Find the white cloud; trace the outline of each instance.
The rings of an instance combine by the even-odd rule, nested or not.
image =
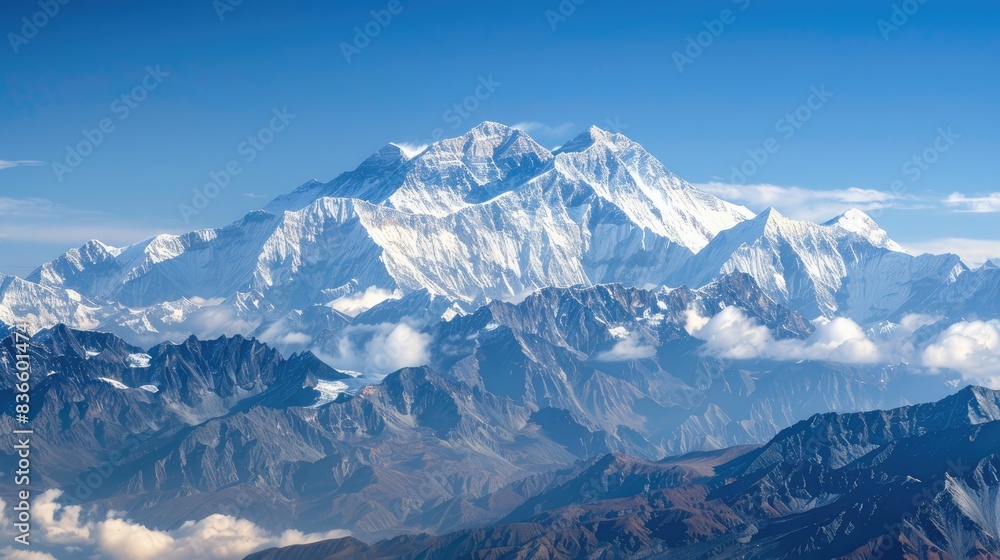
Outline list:
[[[10,546],[0,549],[0,557],[6,560],[58,560],[56,557],[44,552],[32,551],[25,549],[17,549]]]
[[[956,191],[943,200],[945,205],[959,212],[986,213],[1000,212],[1000,192],[990,193],[980,196],[972,197],[968,197]]]
[[[349,532],[341,531],[307,534],[293,530],[273,534],[250,521],[219,514],[209,516],[199,521],[188,521],[170,532],[152,529],[112,514],[100,521],[80,521],[80,506],[65,506],[56,502],[63,492],[50,489],[38,497],[34,506],[37,526],[43,542],[49,545],[72,545],[82,550],[81,557],[93,555],[110,560],[238,560],[253,552],[267,548],[288,546],[347,536]],[[23,560],[48,560],[52,556],[8,556],[4,550],[4,558],[17,558]]]
[[[769,359],[785,361],[824,361],[849,364],[910,363],[933,370],[951,370],[962,374],[966,380],[1000,389],[1000,320],[963,322],[953,324],[928,343],[917,345],[919,338],[914,336],[921,327],[935,324],[940,318],[926,315],[912,314],[903,317],[893,330],[873,341],[858,324],[847,318],[837,318],[818,324],[814,333],[804,340],[776,340],[768,329],[749,318],[739,308],[729,307],[710,318],[701,317],[697,312],[689,311],[686,327],[689,333],[705,342],[703,351],[729,359]]]
[[[282,345],[305,345],[311,342],[312,338],[310,335],[300,332],[290,332],[279,336],[275,340],[276,343]]]
[[[334,309],[349,316],[354,317],[367,310],[381,303],[390,299],[399,299],[401,294],[378,288],[374,286],[370,286],[366,290],[345,296],[332,301],[328,305]]]
[[[786,340],[775,340],[769,329],[749,318],[737,307],[728,307],[709,319],[688,317],[687,325],[690,334],[704,341],[706,351],[730,359],[751,359],[760,358],[782,360],[802,360],[825,361],[854,364],[866,364],[878,362],[881,358],[880,350],[854,321],[844,318],[837,318],[819,325],[811,336],[805,340],[792,339]]]
[[[741,310],[735,307],[728,307],[709,319],[694,320],[689,316],[687,323],[688,328],[694,327],[689,333],[705,342],[705,348],[712,353],[729,359],[750,359],[764,356],[769,345],[773,344],[774,340],[768,329],[747,318]]]
[[[656,351],[653,346],[640,344],[631,333],[624,339],[616,343],[613,348],[597,355],[595,359],[601,361],[611,362],[636,360],[649,358],[655,355]]]
[[[900,243],[912,254],[918,255],[925,253],[937,254],[952,253],[959,255],[965,263],[972,267],[978,267],[991,258],[1000,257],[1000,239],[996,240],[957,238],[942,238],[930,240]]]
[[[770,207],[774,207],[784,214],[795,219],[822,222],[829,220],[853,208],[868,212],[892,208],[914,207],[914,200],[893,192],[852,187],[845,189],[819,190],[796,187],[785,187],[769,184],[731,184],[715,182],[694,185],[693,186],[729,201],[741,203],[757,211]]]
[[[423,143],[395,142],[393,144],[400,148],[406,156],[408,158],[412,158],[418,155],[429,147],[429,144]]]
[[[414,367],[428,364],[430,356],[429,349],[431,337],[403,323],[397,324],[386,323],[378,325],[366,325],[352,326],[343,330],[330,348],[313,349],[314,353],[335,369],[371,373],[386,374],[405,367]]]
[[[44,165],[45,162],[41,161],[33,160],[0,160],[0,170],[17,167],[24,166],[39,166]]]
[[[564,137],[576,131],[573,123],[563,123],[558,125],[552,126],[540,122],[532,121],[516,123],[512,128],[531,134],[548,137]]]
[[[74,544],[88,541],[91,536],[91,527],[85,524],[81,524],[81,506],[63,506],[55,502],[62,493],[57,490],[49,490],[41,495],[32,505],[32,511],[34,518],[41,528],[47,542],[55,544]]]
[[[966,378],[986,383],[994,388],[1000,389],[1000,320],[976,321],[956,323],[937,336],[923,351],[921,356],[923,365],[930,368],[955,370],[963,374]]]
[[[44,217],[61,216],[70,210],[63,205],[58,205],[47,199],[39,198],[18,198],[0,197],[0,215],[7,217]]]
[[[842,363],[861,364],[875,363],[881,360],[880,350],[867,336],[858,324],[848,318],[836,318],[826,323],[819,325],[812,335],[801,346],[797,340],[778,341],[777,345],[780,355],[782,347],[791,359],[823,360]]]

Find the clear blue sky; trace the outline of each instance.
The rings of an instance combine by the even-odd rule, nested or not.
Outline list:
[[[994,1],[907,0],[628,2],[581,0],[560,0],[448,1],[420,0],[337,2],[244,0],[219,17],[220,0],[145,2],[71,0],[52,17],[37,16],[39,1],[7,0],[1,5],[0,84],[0,272],[20,274],[93,236],[120,245],[157,233],[221,226],[309,179],[329,180],[389,141],[423,143],[438,129],[455,136],[484,120],[535,124],[529,132],[542,143],[554,147],[593,123],[608,129],[615,122],[679,175],[695,183],[732,182],[732,170],[773,137],[779,148],[735,191],[723,184],[712,187],[758,210],[774,198],[784,213],[818,218],[852,200],[876,209],[879,221],[896,239],[916,249],[949,245],[968,255],[1000,254],[996,160],[1000,150],[997,62],[1000,58],[999,5]],[[206,209],[185,223],[177,208],[231,160],[240,162],[240,171]],[[59,177],[52,164],[67,161],[67,146],[86,141],[82,131],[100,128],[103,119],[114,128],[75,168]],[[775,128],[779,120],[808,101],[815,85],[833,93],[790,138]],[[272,122],[274,108],[296,115],[250,163],[241,142]],[[368,25],[379,32],[347,61],[342,50],[379,10],[397,10],[387,25]],[[958,134],[917,177],[906,161],[934,146],[940,128]],[[701,36],[706,46],[679,69],[675,54],[725,14],[718,37]],[[468,117],[447,111],[491,78],[497,83]],[[896,19],[897,29],[880,28],[879,20],[891,23],[895,6],[914,13]],[[44,21],[44,26],[26,30],[22,17]],[[895,180],[903,186],[893,196],[883,199]],[[141,101],[120,99],[137,87]],[[170,75],[148,77],[148,66]]]

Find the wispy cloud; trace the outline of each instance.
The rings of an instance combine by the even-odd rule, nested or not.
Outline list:
[[[978,267],[990,259],[1000,257],[1000,239],[972,239],[951,237],[934,239],[924,241],[906,242],[901,243],[909,252],[916,255],[927,253],[936,254],[951,253],[959,255],[967,265],[974,267]]]
[[[826,221],[853,208],[868,212],[892,208],[918,208],[920,203],[913,198],[891,192],[872,189],[851,188],[827,190],[809,189],[795,186],[787,187],[770,184],[732,184],[715,182],[694,185],[695,187],[730,201],[741,203],[757,211],[770,207],[774,207],[784,214],[795,219],[815,221]]]
[[[109,221],[101,212],[73,208],[42,198],[18,198],[0,197],[0,238],[4,241],[15,241],[31,243],[51,243],[77,246],[91,239],[98,239],[114,245],[131,244],[162,233],[178,233],[182,231],[142,224]]]
[[[969,197],[956,191],[943,200],[944,204],[955,211],[961,212],[982,213],[987,213],[1000,212],[1000,192],[990,193],[980,196]]]
[[[76,212],[63,205],[58,205],[47,199],[39,198],[14,198],[0,197],[0,216],[5,217],[49,217],[60,216],[70,212]]]
[[[0,160],[0,170],[24,166],[39,166],[44,165],[45,162],[36,160]]]
[[[423,143],[399,142],[394,142],[395,145],[401,149],[407,158],[412,158],[418,155],[430,146],[429,144]]]
[[[557,138],[562,138],[573,133],[576,130],[574,124],[568,122],[552,126],[544,123],[533,121],[525,121],[513,125],[512,128],[520,130],[527,133],[544,137]]]

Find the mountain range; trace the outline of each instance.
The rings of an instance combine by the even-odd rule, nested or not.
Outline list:
[[[966,278],[973,272],[955,255],[909,255],[866,215],[854,210],[821,225],[787,219],[772,209],[758,215],[699,190],[672,174],[638,144],[624,136],[592,128],[553,152],[545,149],[521,131],[487,121],[461,137],[440,141],[413,155],[390,143],[354,169],[328,183],[310,182],[226,227],[175,235],[161,235],[124,248],[91,241],[36,269],[24,279],[5,277],[0,284],[0,321],[28,320],[36,329],[61,324],[116,333],[136,344],[231,334],[254,335],[288,351],[306,349],[269,335],[289,320],[303,328],[297,342],[350,323],[357,299],[369,306],[420,290],[448,301],[444,317],[470,312],[490,300],[517,300],[540,288],[617,283],[638,287],[670,285],[699,288],[730,272],[747,272],[770,297],[812,319],[841,316],[865,323],[922,311],[928,307],[957,320],[976,314],[955,304],[980,290],[996,290],[996,274],[983,274],[981,282]]]
[[[94,520],[125,512],[131,522],[167,531],[219,514],[281,531],[350,531],[352,538],[260,552],[253,560],[305,560],[338,558],[712,558],[992,558],[997,556],[997,393],[969,383],[998,383],[991,332],[1000,332],[1000,267],[993,261],[973,270],[954,255],[910,255],[870,217],[854,209],[821,224],[788,219],[772,208],[758,214],[694,188],[625,136],[593,128],[551,151],[518,129],[491,122],[413,153],[391,143],[330,183],[311,181],[225,227],[156,237],[122,248],[92,240],[37,268],[26,277],[0,276],[0,399],[14,403],[14,324],[32,330],[32,427],[39,436],[35,480]],[[12,404],[0,418],[0,487],[10,486],[14,421]],[[907,505],[908,496],[931,485],[933,495],[916,506]]]
[[[866,560],[889,558],[990,559],[1000,555],[1000,393],[972,386],[940,402],[868,413],[817,415],[782,431],[766,444],[675,456],[652,462],[616,454],[607,454],[578,467],[575,472],[552,482],[496,524],[437,536],[414,535],[366,544],[351,537],[250,554],[246,560],[283,560],[512,558],[733,558],[762,559],[807,558]]]

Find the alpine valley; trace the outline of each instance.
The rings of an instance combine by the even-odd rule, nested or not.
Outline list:
[[[0,419],[0,490],[13,489],[15,325],[32,333],[33,485],[54,500],[43,521],[46,544],[57,558],[92,558],[110,519],[173,539],[208,518],[293,537],[256,540],[238,555],[255,560],[657,558],[901,558],[926,559],[1000,558],[1000,357],[1000,262],[972,268],[955,255],[910,255],[869,216],[854,209],[821,224],[793,220],[772,209],[757,214],[702,191],[674,175],[640,145],[620,134],[592,128],[554,151],[544,148],[521,130],[489,122],[413,153],[391,143],[331,182],[309,182],[225,227],[156,237],[122,248],[92,240],[22,277],[0,276],[0,399],[8,405]]]

